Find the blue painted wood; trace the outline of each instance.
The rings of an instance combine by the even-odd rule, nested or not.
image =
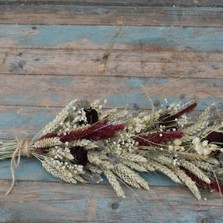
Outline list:
[[[105,26],[91,26],[69,25],[64,26],[62,25],[55,25],[51,26],[47,25],[38,25],[36,30],[32,30],[32,25],[4,25],[0,24],[0,40],[4,45],[4,47],[8,47],[16,45],[18,47],[49,47],[53,48],[58,47],[63,47],[63,44],[84,40],[92,44],[97,47],[110,44],[114,41],[116,45],[127,45],[141,44],[166,47],[180,47],[196,51],[223,51],[222,41],[223,42],[223,28],[194,28],[164,27],[134,27],[125,26],[121,27]],[[80,47],[80,43],[75,46],[75,44],[72,46]]]
[[[44,75],[32,76],[26,75],[28,76],[9,76],[5,75],[4,81],[0,82],[0,105],[7,105],[42,106],[64,106],[71,100],[75,98],[84,98],[92,101],[98,98],[108,98],[108,106],[115,106],[122,107],[127,104],[131,106],[136,103],[139,107],[146,108],[150,105],[147,94],[145,96],[145,90],[152,99],[157,97],[162,101],[168,94],[169,101],[178,101],[181,94],[184,94],[188,97],[199,97],[201,101],[199,105],[198,109],[204,109],[204,104],[209,104],[215,102],[215,98],[217,99],[221,97],[221,92],[223,84],[223,78],[213,79],[201,79],[197,78],[187,79],[160,78],[118,77],[114,77],[102,76],[98,77],[66,76],[50,76]],[[16,83],[19,87],[14,87]]]
[[[211,194],[206,201],[196,201],[188,191],[181,187],[177,187],[173,190],[168,187],[151,187],[150,191],[125,189],[127,195],[127,199],[118,199],[110,187],[102,185],[77,185],[61,184],[54,182],[31,182],[27,181],[19,183],[13,192],[8,196],[1,196],[0,210],[1,222],[42,222],[47,223],[68,222],[117,223],[121,222],[124,223],[146,222],[155,223],[168,223],[173,222],[182,223],[195,222],[193,223],[209,222],[220,223],[223,221],[222,210],[222,201],[217,194]],[[8,187],[10,182],[1,181],[0,194],[3,194]]]
[[[148,100],[142,92],[141,85],[145,85],[148,89],[152,89],[153,83],[161,84],[157,94],[152,90],[153,95],[158,95],[162,98],[169,94],[169,102],[178,99],[183,90],[188,96],[197,95],[201,97],[201,104],[198,109],[204,109],[206,104],[217,102],[216,97],[221,96],[223,80],[219,74],[213,72],[215,78],[207,75],[209,70],[205,65],[198,68],[206,70],[205,76],[200,77],[196,65],[191,65],[192,76],[186,73],[191,78],[182,80],[175,84],[168,84],[169,78],[161,78],[172,74],[166,73],[158,66],[155,74],[149,74],[151,77],[158,73],[159,77],[152,79],[148,77],[142,78],[137,77],[137,73],[132,75],[117,73],[120,77],[101,74],[90,77],[89,73],[70,72],[66,74],[66,66],[63,73],[56,73],[62,76],[55,77],[52,68],[51,76],[42,76],[37,74],[49,74],[46,70],[39,70],[35,77],[30,68],[26,74],[26,64],[33,65],[31,60],[35,61],[36,57],[26,61],[21,59],[17,60],[12,57],[8,58],[11,48],[18,51],[18,55],[24,50],[30,51],[35,48],[34,55],[40,49],[50,50],[61,49],[72,52],[78,49],[86,50],[93,49],[100,49],[106,53],[121,49],[127,52],[137,50],[141,52],[145,48],[152,52],[161,51],[178,52],[175,57],[179,55],[180,50],[191,52],[195,51],[201,54],[216,51],[221,54],[223,50],[223,25],[221,28],[221,21],[217,21],[219,28],[195,28],[165,27],[161,26],[157,27],[104,26],[54,25],[26,25],[6,25],[0,24],[0,47],[9,51],[1,55],[0,70],[0,138],[14,138],[15,134],[25,129],[31,136],[43,126],[69,101],[77,96],[91,100],[102,97],[108,97],[108,107],[126,104],[148,107]],[[196,200],[186,188],[177,186],[172,187],[172,182],[166,179],[161,175],[149,175],[145,176],[152,185],[161,185],[149,191],[127,189],[128,200],[118,199],[111,187],[103,185],[71,185],[60,182],[45,172],[38,161],[31,159],[23,158],[20,167],[16,170],[17,184],[13,192],[9,197],[1,196],[0,209],[0,222],[123,222],[163,222],[167,223],[172,222],[184,223],[189,222],[223,222],[222,213],[222,199],[208,192],[203,194],[211,199],[206,202]],[[10,177],[9,160],[0,162],[0,194],[3,195],[10,185]],[[219,69],[219,64],[215,65],[212,60],[208,65],[213,69]],[[173,8],[173,21],[179,20]],[[189,7],[186,1],[180,1],[183,5]],[[168,86],[168,92],[163,92],[164,86]],[[223,8],[217,8],[212,10],[218,12]],[[142,67],[144,58],[140,58]],[[202,0],[202,5],[208,5]],[[200,57],[193,57],[199,61]],[[181,62],[172,60],[176,64]],[[175,78],[182,77],[176,74]],[[204,61],[209,61],[207,56]],[[42,58],[41,63],[44,63],[44,58]],[[68,77],[67,74],[76,76]]]
[[[40,162],[34,158],[22,158],[20,164],[20,166],[15,170],[16,178],[17,180],[36,181],[49,181],[56,182],[65,183],[49,174],[42,166]],[[176,186],[177,185],[164,175],[160,173],[154,172],[150,172],[152,173],[142,173],[141,176],[148,181],[149,185],[155,185]],[[0,161],[0,179],[3,180],[11,180],[10,160],[2,160],[4,161]],[[104,178],[102,183],[100,184],[108,184],[107,180]],[[91,183],[95,183],[93,182],[88,182]]]

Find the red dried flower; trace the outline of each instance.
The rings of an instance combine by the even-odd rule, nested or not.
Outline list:
[[[159,123],[162,125],[167,125],[175,123],[175,119],[176,119],[182,116],[182,115],[191,111],[197,106],[197,103],[195,102],[191,104],[185,108],[176,113],[172,115],[169,115],[161,119],[161,121]]]
[[[161,132],[149,133],[145,135],[136,136],[134,139],[138,142],[140,146],[148,146],[156,144],[164,144],[168,141],[175,139],[180,138],[183,136],[183,132],[179,131],[172,131],[170,132]]]
[[[117,125],[107,123],[107,120],[104,120],[100,122],[90,126],[84,129],[82,129],[70,132],[65,135],[61,135],[59,136],[61,141],[64,142],[68,141],[67,142],[79,139],[83,139],[96,140],[106,139],[114,137],[116,133],[117,132],[124,129],[124,124],[115,124]]]

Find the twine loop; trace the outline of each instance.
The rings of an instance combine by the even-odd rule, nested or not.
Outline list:
[[[32,153],[31,154],[30,140],[27,136],[27,134],[26,133],[26,137],[22,139],[18,138],[18,136],[16,136],[16,139],[17,143],[16,148],[12,155],[10,167],[11,171],[12,178],[12,182],[10,187],[6,193],[7,196],[10,193],[14,186],[15,182],[15,170],[19,165],[21,156],[25,156],[30,157]]]

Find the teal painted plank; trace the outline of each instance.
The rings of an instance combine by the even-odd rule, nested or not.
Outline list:
[[[62,222],[67,223],[72,222],[111,223],[134,223],[138,222],[143,223],[147,222],[152,223],[187,223],[191,222],[196,223],[201,223],[205,222],[212,223],[223,223],[222,206],[222,199],[216,194],[204,195],[208,197],[208,201],[197,201],[190,193],[187,189],[180,187],[171,188],[167,187],[151,187],[151,191],[137,190],[133,191],[124,187],[127,192],[127,199],[118,199],[109,186],[101,185],[77,185],[61,184],[53,182],[29,182],[25,181],[18,184],[15,191],[8,196],[1,196],[0,213],[0,222],[36,222],[53,223]],[[0,188],[0,194],[3,194],[9,186],[9,182],[1,181]]]
[[[9,138],[13,139],[17,136],[16,135],[22,132],[26,132],[31,137],[32,137],[39,131],[49,122],[51,121],[62,108],[54,108],[48,109],[50,108],[26,107],[11,107],[6,106],[8,107],[0,107],[0,137],[1,139],[5,139]]]
[[[223,28],[194,28],[160,27],[131,27],[127,26],[123,27],[103,26],[90,26],[68,25],[65,26],[61,25],[38,25],[36,30],[32,30],[32,25],[0,25],[0,42],[2,46],[7,47],[15,46],[20,47],[66,47],[66,44],[70,44],[70,47],[80,48],[80,40],[82,44],[97,48],[110,45],[115,42],[117,48],[123,45],[126,46],[132,46],[140,43],[141,44],[166,47],[178,47],[185,48],[196,51],[223,51]]]
[[[108,98],[108,107],[115,106],[122,107],[128,104],[131,106],[136,103],[139,107],[148,108],[149,104],[148,95],[152,98],[158,97],[161,101],[168,96],[173,101],[178,101],[181,94],[185,94],[186,96],[191,98],[196,97],[200,98],[202,104],[207,102],[209,104],[221,97],[223,82],[223,78],[214,79],[184,78],[179,79],[169,78],[141,78],[135,77],[131,78],[125,77],[95,76],[94,77],[84,76],[57,76],[37,75],[33,76],[27,75],[3,75],[0,84],[0,105],[12,105],[35,106],[45,106],[49,107],[54,106],[64,106],[71,100],[75,98],[84,98],[92,101],[98,98]],[[146,90],[147,95],[144,94]]]
[[[82,76],[119,76],[128,77],[132,76],[145,77],[171,77],[180,78],[184,77],[193,78],[222,78],[223,62],[223,54],[220,52],[195,52],[184,50],[166,50],[161,47],[154,48],[149,46],[141,45],[137,45],[134,50],[126,50],[114,49],[110,50],[100,49],[87,50],[83,49],[76,50],[62,49],[52,49],[46,48],[32,49],[0,48],[0,74],[41,75],[39,74],[56,76],[60,75],[75,76],[79,75]],[[69,84],[69,78],[65,78],[65,79]],[[108,59],[104,56],[109,53]]]
[[[47,181],[58,182],[62,182],[62,181],[54,177],[45,170],[37,159],[33,158],[22,158],[20,164],[20,166],[15,170],[16,178],[17,180],[36,181]],[[176,184],[164,175],[160,173],[153,173],[152,172],[147,174],[145,173],[141,174],[144,179],[148,181],[149,185],[177,186],[182,186]],[[1,160],[0,163],[0,180],[11,180],[10,160]],[[107,180],[104,178],[102,183],[100,184],[108,184]],[[88,182],[91,183],[96,183],[94,182]]]

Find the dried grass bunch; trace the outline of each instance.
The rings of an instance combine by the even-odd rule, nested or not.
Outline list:
[[[149,191],[149,186],[146,180],[141,177],[139,173],[157,171],[161,172],[177,183],[186,185],[198,200],[202,198],[198,188],[201,187],[223,191],[223,171],[221,158],[223,150],[223,125],[222,120],[216,107],[208,107],[195,121],[186,114],[190,112],[196,107],[197,103],[193,101],[182,104],[171,104],[165,108],[161,107],[152,113],[148,112],[132,112],[125,109],[114,109],[102,111],[102,108],[106,102],[96,101],[90,104],[86,101],[81,101],[73,100],[47,126],[30,141],[29,139],[19,139],[9,142],[3,143],[0,152],[0,160],[11,158],[11,164],[12,174],[19,161],[20,155],[33,156],[37,158],[45,169],[53,175],[69,183],[78,183],[98,182],[102,181],[104,175],[119,197],[126,197],[121,185],[121,182],[136,188],[143,188]],[[14,173],[13,175],[13,185],[14,183]]]

